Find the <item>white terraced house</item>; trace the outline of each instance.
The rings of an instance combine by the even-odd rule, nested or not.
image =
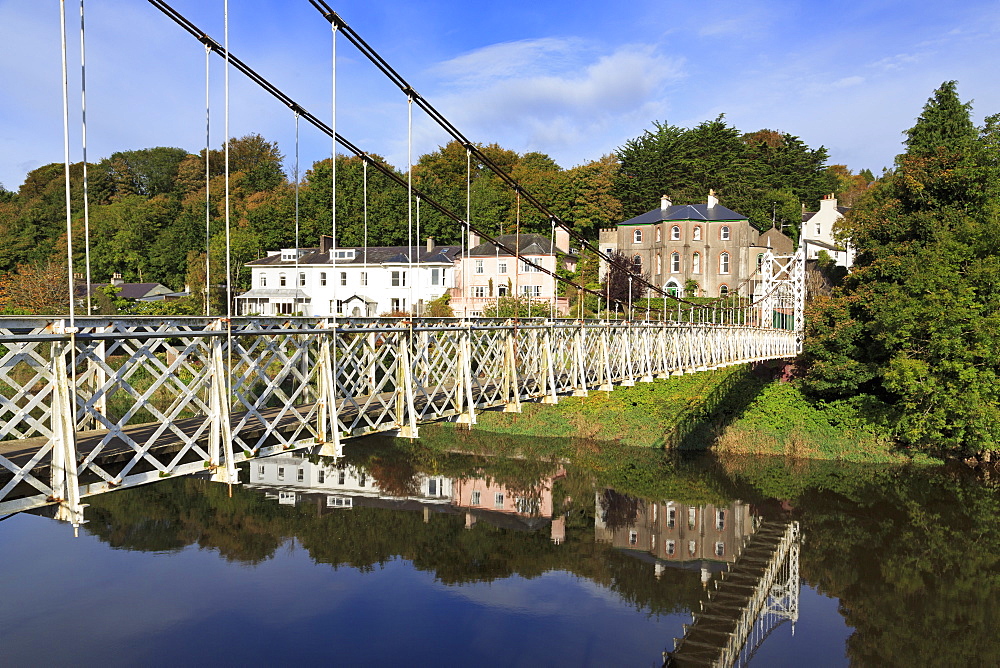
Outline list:
[[[246,263],[252,274],[252,289],[237,297],[237,311],[241,315],[277,316],[299,314],[309,316],[375,317],[387,313],[422,314],[429,303],[454,287],[456,258],[461,252],[461,245],[437,246],[428,238],[426,246],[415,246],[411,264],[409,247],[332,247],[330,236],[322,236],[319,248],[295,248],[269,252],[268,256]]]

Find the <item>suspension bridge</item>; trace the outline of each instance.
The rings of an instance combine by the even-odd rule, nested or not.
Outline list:
[[[477,411],[500,408],[516,412],[523,401],[557,402],[559,397],[731,365],[794,356],[800,351],[804,298],[805,257],[764,255],[754,276],[733,291],[754,296],[705,304],[682,300],[608,255],[536,199],[447,120],[322,0],[309,0],[332,28],[334,74],[338,34],[369,59],[416,107],[441,126],[475,158],[552,223],[609,266],[629,274],[648,296],[663,300],[663,309],[619,303],[631,319],[456,319],[234,318],[234,274],[230,257],[229,146],[226,142],[226,256],[224,312],[201,318],[98,318],[71,297],[67,318],[0,318],[0,514],[56,504],[58,517],[80,524],[86,496],[207,469],[218,482],[238,483],[237,466],[246,460],[297,448],[318,447],[322,454],[339,456],[343,439],[390,429],[415,439],[422,422],[450,419],[473,426]],[[296,114],[332,139],[332,156],[339,145],[407,190],[411,247],[414,203],[432,206],[455,224],[464,251],[474,235],[573,289],[580,298],[588,294],[610,307],[609,296],[573,281],[521,255],[472,223],[468,196],[464,215],[454,212],[413,186],[411,163],[404,178],[336,132],[336,81],[329,124],[308,111],[228,50],[228,34],[221,45],[161,0],[148,2],[201,42],[207,60],[213,54],[226,59],[227,132],[230,68],[243,74]],[[77,295],[73,242],[75,229],[70,184],[64,0],[63,15],[67,294]],[[83,111],[83,237],[87,239],[86,115]],[[331,238],[337,248],[336,186],[332,193]],[[83,4],[81,0],[80,41],[83,64]],[[90,284],[90,250],[86,251],[86,282]],[[80,87],[85,111],[85,67]],[[206,186],[206,245],[209,224]]]

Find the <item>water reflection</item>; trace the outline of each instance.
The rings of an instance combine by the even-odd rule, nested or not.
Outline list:
[[[399,563],[480,603],[512,588],[532,589],[532,605],[491,602],[473,613],[525,615],[520,627],[503,616],[490,617],[490,629],[506,623],[526,653],[547,650],[526,640],[543,627],[573,646],[574,638],[588,638],[588,652],[605,641],[622,651],[617,637],[630,633],[629,655],[574,655],[576,664],[650,663],[677,638],[702,624],[697,617],[744,576],[761,577],[743,568],[760,555],[754,541],[781,533],[797,521],[807,539],[795,564],[786,559],[767,588],[745,580],[744,593],[766,589],[765,611],[778,608],[799,615],[793,641],[788,622],[774,633],[765,625],[749,628],[749,644],[759,665],[843,664],[876,665],[998,665],[1000,657],[996,620],[1000,615],[1000,499],[997,489],[959,472],[760,459],[685,462],[647,451],[585,452],[574,461],[488,457],[479,443],[474,456],[369,444],[337,463],[310,456],[283,456],[253,461],[230,499],[226,487],[194,479],[174,480],[93,498],[85,531],[114,547],[160,555],[189,554],[185,546],[198,545],[238,564],[260,568],[285,558],[290,546],[327,574],[347,565],[362,574],[392,571]],[[371,577],[362,585],[373,606],[384,612],[403,600],[398,579],[390,587]],[[477,645],[485,663],[520,662],[504,639],[487,642],[474,633]],[[586,620],[571,617],[597,599],[614,607]],[[455,610],[452,624],[473,612],[435,598],[434,610]],[[556,574],[567,576],[557,589],[547,590]],[[740,617],[715,608],[714,617]]]
[[[314,504],[319,516],[330,510],[363,507],[405,511],[421,510],[427,523],[431,512],[464,515],[465,529],[471,529],[479,520],[503,529],[538,531],[547,527],[553,544],[559,545],[565,540],[566,520],[564,516],[554,517],[553,484],[567,474],[562,465],[541,480],[524,482],[515,488],[476,474],[476,470],[457,478],[413,472],[411,477],[385,489],[368,468],[321,459],[316,461],[303,456],[285,455],[260,460],[250,465],[248,488],[262,490],[266,497],[283,505]]]

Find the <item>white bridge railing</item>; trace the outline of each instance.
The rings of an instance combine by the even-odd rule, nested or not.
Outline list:
[[[292,448],[322,445],[324,454],[340,455],[340,439],[389,429],[416,438],[419,422],[448,419],[474,424],[476,411],[496,407],[517,411],[522,400],[557,401],[559,395],[573,394],[740,363],[793,356],[799,351],[796,331],[739,325],[563,320],[358,319],[333,321],[314,318],[243,318],[230,321],[202,318],[76,318],[74,331],[66,321],[37,318],[0,318],[0,514],[57,503],[64,518],[80,522],[83,496],[206,469],[218,480],[235,482],[238,462]]]

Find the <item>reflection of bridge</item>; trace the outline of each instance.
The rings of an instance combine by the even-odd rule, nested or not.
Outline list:
[[[585,395],[588,391],[752,361],[794,356],[798,349],[796,331],[731,324],[603,321],[371,319],[333,322],[316,318],[215,320],[198,318],[110,320],[78,317],[75,330],[62,321],[6,318],[0,329],[0,514],[59,502],[65,518],[80,521],[80,497],[208,469],[218,481],[236,482],[236,463],[302,446],[325,445],[324,454],[339,455],[340,438],[391,430],[416,438],[420,422],[447,419],[473,424],[478,410],[497,408],[518,412],[522,401],[556,402],[561,394]]]
[[[798,616],[799,586],[799,552],[800,538],[798,522],[782,523],[764,523],[754,534],[740,556],[728,571],[707,590],[707,601],[703,601],[700,612],[692,613],[692,623],[686,626],[683,639],[675,639],[673,652],[664,652],[665,666],[702,666],[725,667],[746,665],[773,630],[788,620],[793,628]]]

